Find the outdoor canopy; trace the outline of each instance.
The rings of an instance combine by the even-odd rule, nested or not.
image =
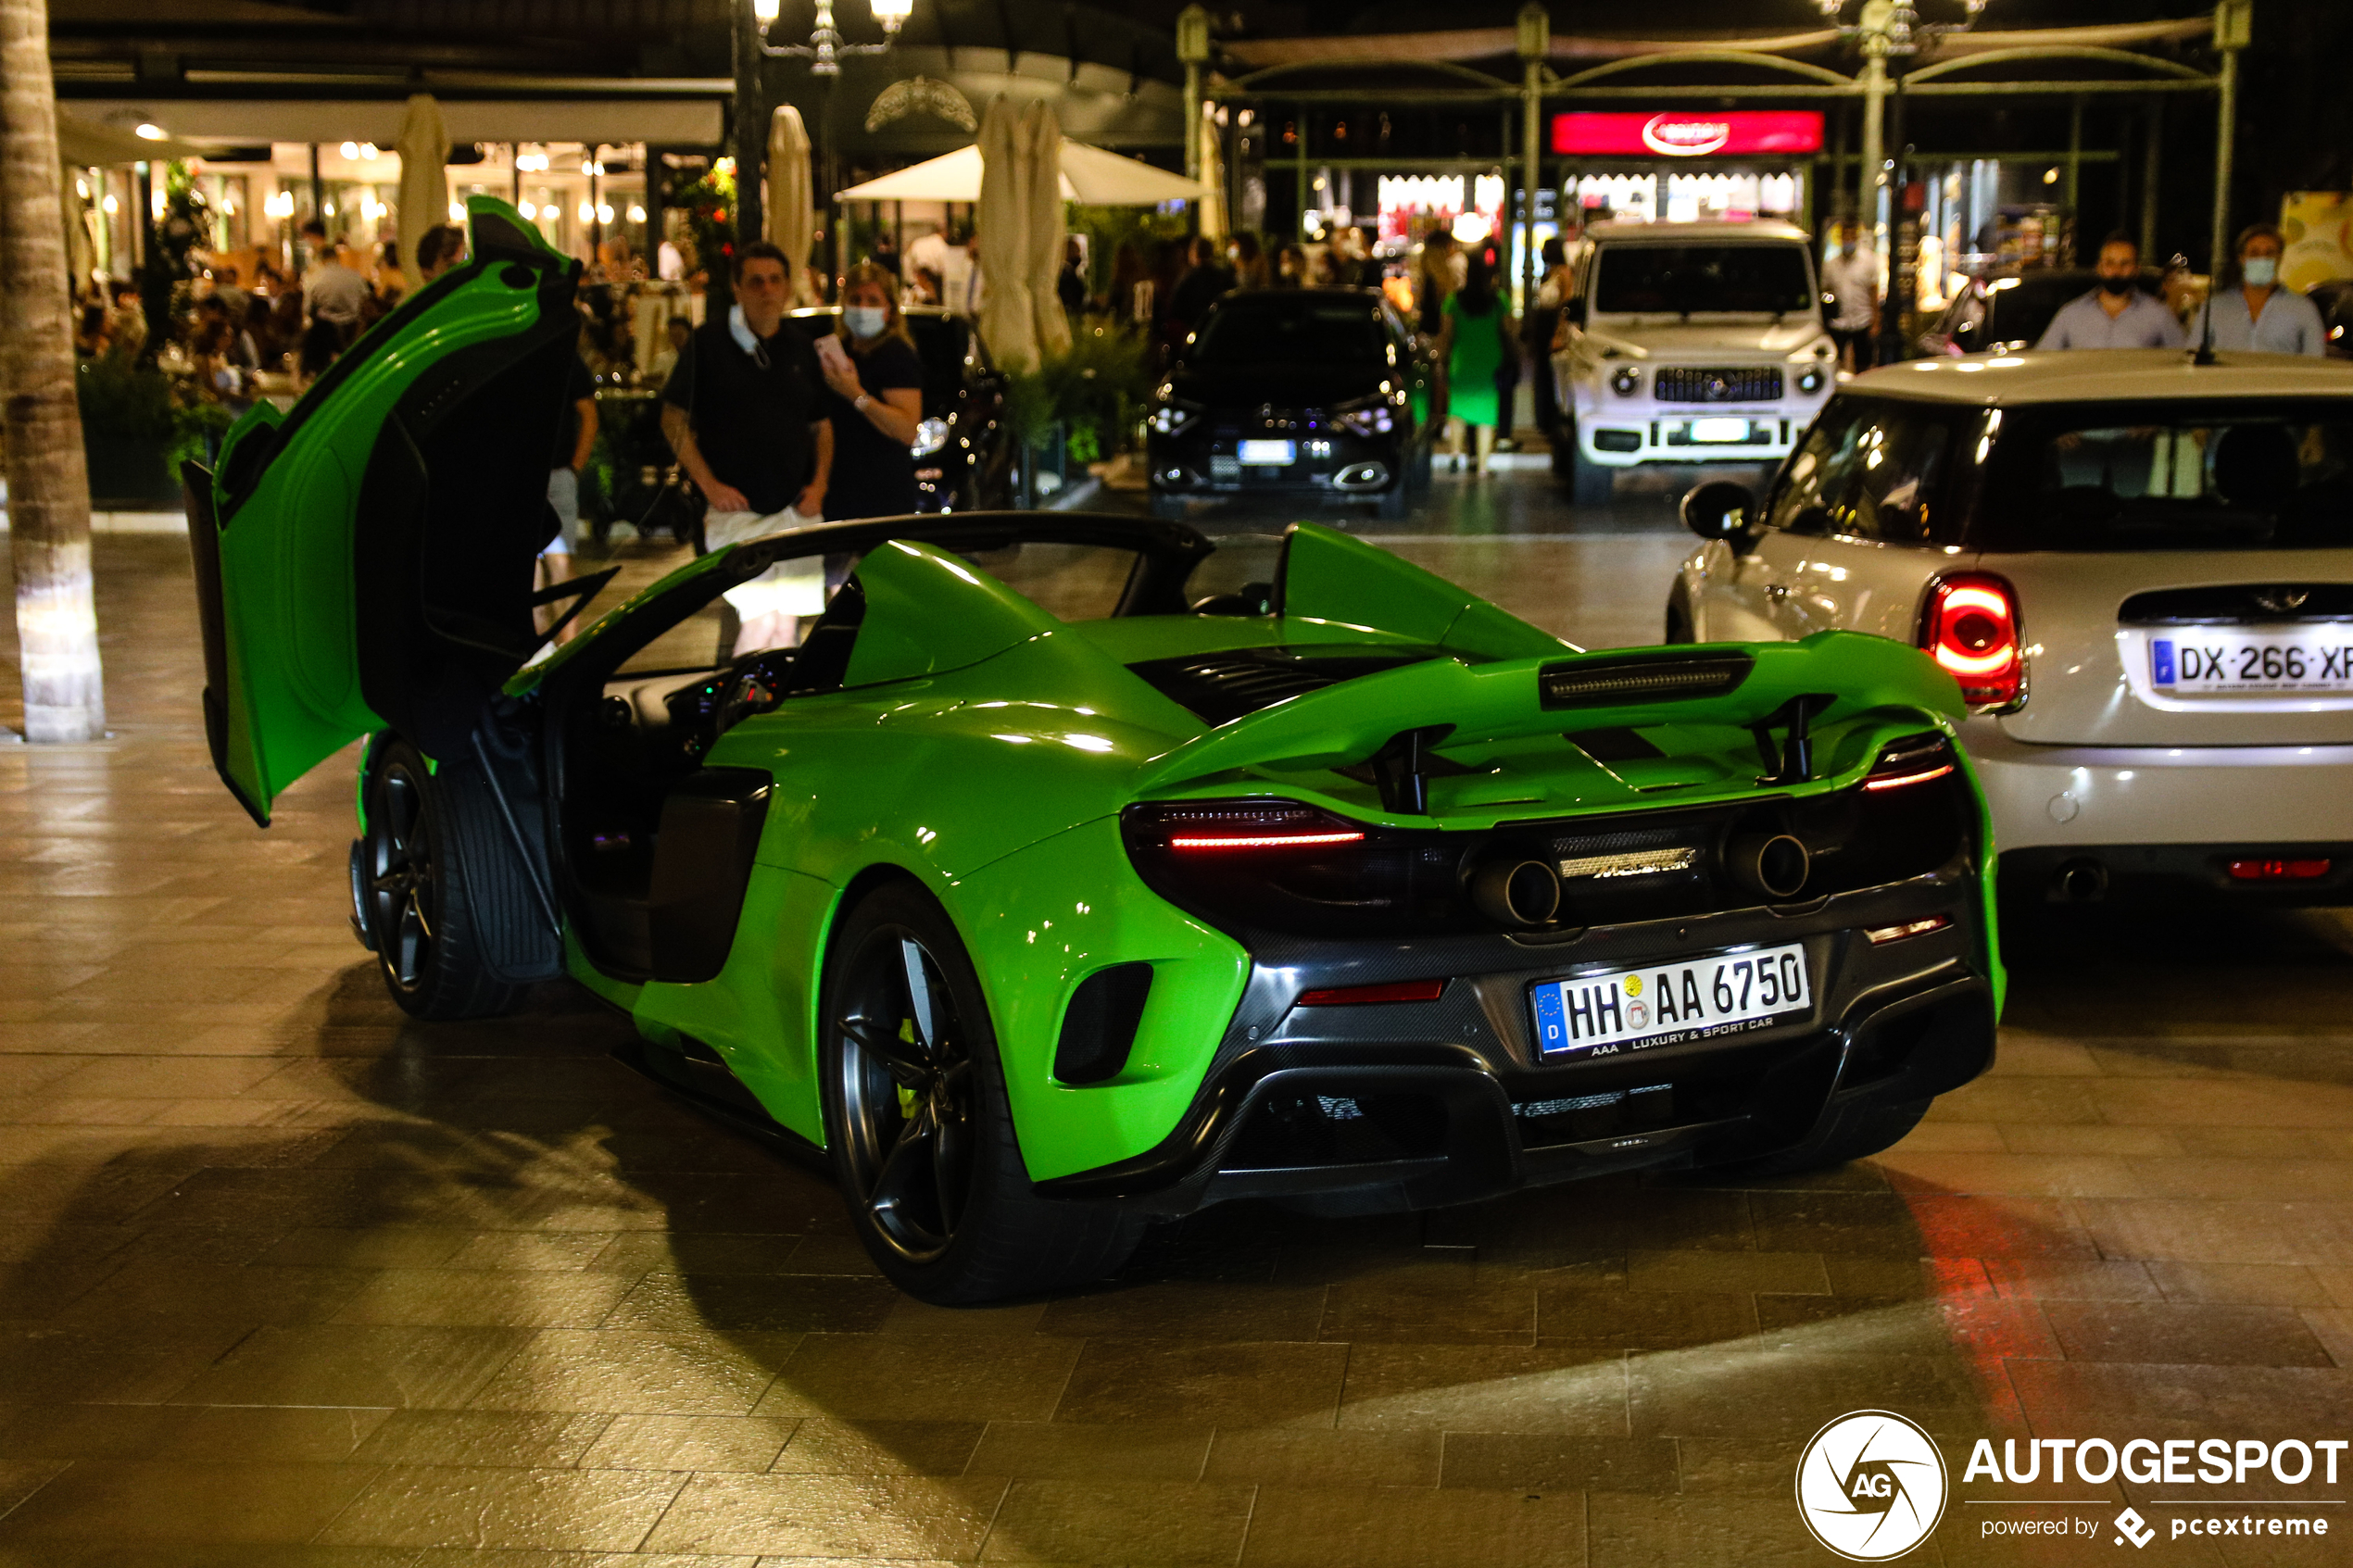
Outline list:
[[[1061,194],[1064,200],[1097,206],[1146,206],[1178,200],[1202,200],[1208,193],[1203,185],[1126,157],[1066,139],[1061,143]],[[837,193],[836,201],[882,200],[976,202],[980,194],[983,158],[976,144]]]

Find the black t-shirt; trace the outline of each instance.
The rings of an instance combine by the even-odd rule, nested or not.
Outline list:
[[[826,390],[809,336],[788,320],[761,345],[765,364],[737,345],[725,317],[714,317],[694,330],[663,390],[663,401],[687,410],[698,445],[717,479],[745,493],[752,510],[765,515],[789,508],[812,476],[814,454],[811,427],[824,417]]]
[[[834,458],[823,511],[828,521],[905,515],[914,511],[917,504],[914,462],[908,446],[887,438],[862,410],[828,386],[826,392],[835,441]],[[878,400],[889,389],[923,387],[922,363],[914,347],[896,336],[887,335],[863,354],[851,356],[865,393]]]
[[[571,468],[577,445],[580,421],[578,404],[595,397],[594,381],[583,361],[575,354],[569,363],[562,420],[560,425],[558,439],[551,457],[550,469]]]

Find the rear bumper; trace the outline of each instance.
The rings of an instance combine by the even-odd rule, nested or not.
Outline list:
[[[2099,747],[2028,745],[2005,737],[1995,720],[1979,719],[1963,726],[1962,735],[1987,800],[2005,864],[2020,850],[2088,850],[2096,847],[2216,846],[2223,833],[2233,846],[2296,845],[2353,841],[2353,746],[2185,747]]]
[[[1238,1198],[1301,1198],[1329,1212],[1372,1212],[1460,1203],[1522,1187],[1643,1167],[1713,1165],[1800,1148],[1838,1111],[1861,1102],[1915,1102],[1960,1085],[1992,1063],[1995,1010],[1979,880],[1959,859],[1933,875],[1823,899],[1798,911],[1755,910],[1592,929],[1567,942],[1538,944],[1499,935],[1381,943],[1254,938],[1252,971],[1223,1046],[1188,1111],[1163,1143],[1132,1159],[1037,1184],[1041,1196],[1104,1202],[1159,1218]],[[1533,983],[1763,944],[1805,946],[1815,1007],[1807,1017],[1751,1034],[1547,1062],[1535,1049],[1529,996]],[[1307,989],[1448,976],[1437,1002],[1301,1009],[1295,999]],[[1943,914],[1944,929],[1875,947],[1862,932]]]

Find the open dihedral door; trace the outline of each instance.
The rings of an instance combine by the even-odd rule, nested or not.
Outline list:
[[[434,758],[459,754],[487,702],[535,651],[534,562],[555,528],[545,490],[579,326],[573,297],[580,264],[546,245],[501,204],[479,196],[471,203],[472,258],[418,292],[347,351],[285,416],[261,404],[230,434],[215,474],[190,468],[190,520],[206,658],[205,721],[216,769],[243,806],[265,826],[276,796],[326,757],[364,734],[396,729]]]

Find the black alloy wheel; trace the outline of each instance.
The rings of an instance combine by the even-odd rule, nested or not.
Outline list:
[[[834,1025],[842,1041],[837,1065],[846,1171],[875,1232],[911,1263],[933,1261],[949,1248],[975,1185],[975,1070],[954,995],[917,934],[900,925],[880,925],[865,936],[848,969]]]
[[[825,968],[819,1069],[827,1149],[859,1237],[886,1276],[908,1294],[936,1305],[967,1305],[1038,1293],[1102,1278],[1127,1259],[1144,1223],[1113,1207],[1038,1197],[1019,1149],[995,1028],[974,966],[946,909],[913,880],[892,879],[872,888],[848,910],[831,943]]]
[[[426,781],[419,777],[406,758],[396,758],[383,770],[376,782],[362,859],[366,917],[388,983],[398,992],[414,993],[423,985],[432,964],[439,904],[433,814]]]
[[[403,1011],[425,1020],[490,1017],[515,1010],[528,988],[500,974],[490,960],[485,937],[503,922],[527,917],[513,884],[520,874],[472,863],[464,845],[487,837],[489,804],[470,764],[445,764],[437,773],[413,744],[387,735],[371,746],[361,780],[365,829],[357,847],[353,889],[364,941],[375,951],[388,992]]]

